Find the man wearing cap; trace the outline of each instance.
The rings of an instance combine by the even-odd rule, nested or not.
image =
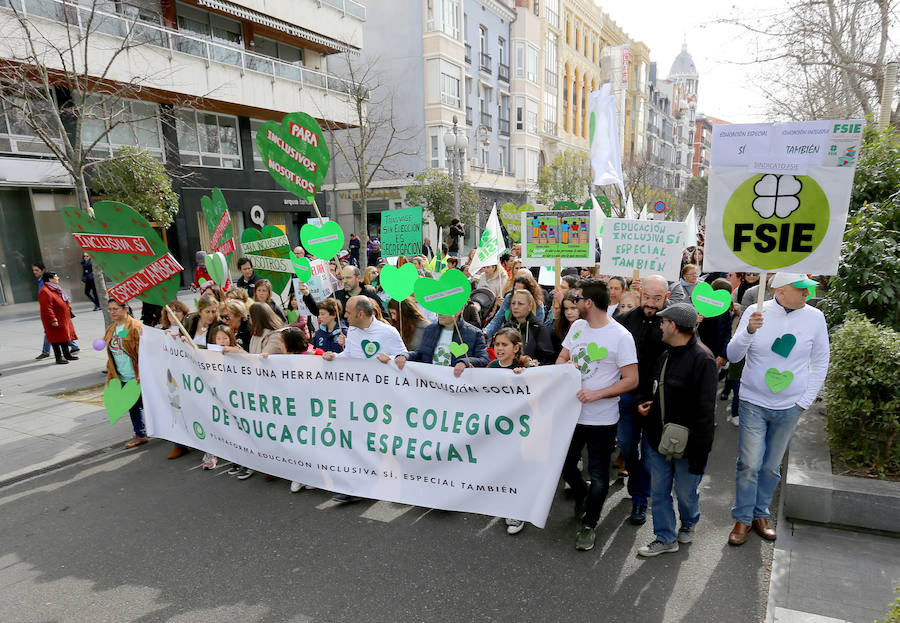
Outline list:
[[[727,348],[728,359],[734,363],[744,358],[746,362],[742,373],[739,409],[739,449],[736,478],[736,497],[731,513],[736,522],[729,536],[730,545],[742,545],[746,540],[751,527],[763,538],[774,541],[776,533],[769,521],[769,507],[774,491],[780,480],[780,466],[802,412],[811,405],[825,380],[830,358],[829,340],[824,315],[817,309],[806,305],[809,289],[817,283],[801,274],[779,272],[775,274],[769,284],[775,298],[764,302],[760,312],[755,304],[746,309]]]
[[[638,405],[638,411],[644,419],[642,453],[650,472],[653,530],[656,539],[638,550],[639,555],[649,557],[679,550],[679,543],[686,544],[692,541],[696,524],[700,518],[699,487],[713,443],[717,369],[714,356],[694,333],[700,316],[691,304],[679,303],[668,307],[656,314],[661,320],[662,341],[669,347],[656,361],[652,384],[652,398]],[[681,456],[666,456],[659,451],[664,423],[673,423],[688,428],[687,446]],[[672,496],[673,486],[677,498],[680,524],[677,528]]]

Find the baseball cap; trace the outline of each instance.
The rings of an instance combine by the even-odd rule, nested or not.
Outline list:
[[[688,329],[693,329],[697,324],[699,317],[698,313],[693,305],[685,303],[679,303],[671,305],[660,311],[656,315],[662,318],[666,318],[670,320],[680,327]]]
[[[809,288],[818,285],[818,282],[809,278],[806,274],[796,273],[778,272],[773,277],[769,283],[770,288],[775,289],[787,285],[791,285],[798,288]]]

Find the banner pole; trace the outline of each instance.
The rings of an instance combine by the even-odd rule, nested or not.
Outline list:
[[[320,222],[323,222],[322,216],[314,197],[313,197],[311,201],[313,207],[318,218]],[[339,270],[341,267],[339,256],[337,253],[334,258],[334,259]],[[344,335],[344,331],[340,317],[337,323],[340,332]],[[332,287],[332,296],[337,303],[336,289]],[[326,270],[326,274],[330,281],[330,275]],[[335,207],[335,214],[336,212],[336,205]]]
[[[163,308],[169,313],[170,319],[176,323],[180,331],[186,339],[189,344],[195,349],[198,348],[192,338],[186,330],[182,324],[175,315],[172,309],[171,309],[167,303]]]
[[[767,287],[767,272],[761,272],[759,282],[759,289],[757,295],[757,311],[762,313],[762,308],[765,298]]]

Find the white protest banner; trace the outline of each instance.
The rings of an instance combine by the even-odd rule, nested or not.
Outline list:
[[[737,271],[758,272],[788,269],[793,273],[836,274],[858,153],[865,121],[851,120],[772,124],[714,125],[712,138],[703,271]]]
[[[685,235],[683,243],[684,248],[695,247],[699,243],[698,234],[698,227],[695,206],[692,206],[684,221],[685,227]]]
[[[684,233],[684,223],[680,222],[627,219],[607,219],[602,236],[602,249],[599,272],[603,274],[616,275],[630,274],[634,271],[640,271],[644,274],[659,274],[671,281],[678,279],[680,275]]]
[[[192,348],[157,329],[145,327],[140,343],[141,384],[148,435],[191,446],[261,472],[352,495],[427,507],[522,519],[542,527],[546,520],[580,408],[576,395],[582,384],[575,366],[548,366],[529,369],[520,374],[494,369],[466,369],[458,379],[449,367],[407,363],[403,370],[376,360],[340,359],[328,362],[317,356],[226,354]]]

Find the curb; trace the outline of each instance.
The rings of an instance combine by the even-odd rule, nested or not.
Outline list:
[[[0,489],[14,485],[34,477],[46,474],[53,471],[66,467],[84,460],[90,458],[115,451],[117,449],[122,449],[122,443],[117,443],[97,449],[87,451],[83,453],[46,466],[41,467],[0,481]]]

